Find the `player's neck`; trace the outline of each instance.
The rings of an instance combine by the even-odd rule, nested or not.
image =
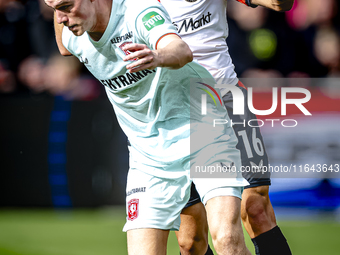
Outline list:
[[[96,20],[94,27],[89,31],[88,30],[88,35],[95,41],[96,41],[100,40],[106,29],[110,19],[112,4],[112,0],[106,0],[102,1],[97,1]]]

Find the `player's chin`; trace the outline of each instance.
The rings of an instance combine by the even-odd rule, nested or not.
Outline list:
[[[70,27],[69,30],[76,36],[82,36],[80,35],[84,34],[85,31],[78,26],[73,26],[75,27]]]
[[[81,30],[76,30],[74,31],[71,32],[76,36],[80,36],[83,35],[85,31]]]

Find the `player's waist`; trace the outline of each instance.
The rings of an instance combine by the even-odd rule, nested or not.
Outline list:
[[[147,138],[135,137],[128,137],[131,145],[130,152],[133,149],[135,160],[143,161],[146,164],[160,167],[164,167],[168,164],[170,164],[173,162],[189,156],[190,154],[190,135],[177,140],[168,139],[164,137]]]
[[[202,66],[209,71],[209,73],[213,76],[216,81],[216,83],[221,83],[225,84],[236,85],[238,81],[236,71],[235,73],[235,68],[230,57],[221,57],[221,55],[198,55],[194,52],[194,57],[197,61]]]
[[[192,50],[200,50],[203,52],[213,52],[216,50],[228,50],[228,47],[226,41],[227,36],[224,33],[222,34],[210,36],[208,30],[206,31],[200,31],[200,33],[187,33],[185,34],[181,33],[180,35],[183,40],[187,43]]]

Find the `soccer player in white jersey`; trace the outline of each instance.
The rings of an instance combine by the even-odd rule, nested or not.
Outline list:
[[[201,114],[202,90],[210,89],[220,98],[220,93],[215,91],[213,78],[206,69],[192,61],[192,54],[187,44],[182,41],[163,6],[154,0],[45,0],[46,4],[55,10],[55,27],[58,46],[62,55],[74,54],[104,86],[109,99],[112,104],[118,120],[130,143],[130,166],[127,183],[126,203],[127,207],[127,220],[124,229],[127,233],[129,255],[161,255],[166,254],[166,246],[169,230],[179,230],[180,214],[189,198],[191,184],[190,167],[200,161],[201,166],[226,166],[229,170],[233,164],[238,170],[241,166],[240,153],[236,148],[237,140],[233,129],[225,125],[218,127],[213,126],[213,119],[229,119],[227,112],[222,103],[217,105],[212,97],[205,102],[205,110],[208,114]],[[228,227],[237,234],[232,242],[222,249],[218,254],[250,254],[244,242],[239,212],[243,187],[249,184],[239,173],[232,173],[233,177],[222,179],[196,179],[196,187],[203,201],[207,204],[208,220],[214,222],[213,217],[219,216],[218,220],[220,224]],[[224,220],[224,216],[236,218],[236,222],[229,226]],[[210,224],[210,230],[213,234],[219,227]],[[216,215],[216,208],[224,215]],[[191,146],[197,141],[198,147]]]
[[[182,39],[188,44],[192,51],[194,58],[212,74],[218,83],[234,85],[241,89],[247,102],[246,88],[240,83],[234,70],[234,66],[230,57],[226,40],[229,32],[226,17],[227,0],[221,0],[209,1],[205,0],[159,0],[167,10]],[[286,255],[292,254],[284,236],[277,225],[273,208],[268,195],[270,180],[270,175],[262,174],[243,173],[243,177],[250,183],[245,189],[242,196],[241,214],[244,225],[254,244],[257,255]],[[207,223],[204,219],[205,213],[199,199],[198,195],[193,185],[191,197],[181,216],[182,221],[180,231],[176,233],[182,254],[196,254],[196,250],[207,249]],[[259,128],[240,125],[233,125],[234,130],[239,139],[237,148],[241,151],[242,166],[257,166],[268,165],[268,160]],[[236,0],[246,5],[253,7],[260,5],[278,11],[285,11],[291,8],[294,0]],[[233,94],[225,89],[221,89],[223,100],[233,123],[241,123],[246,119],[256,119],[255,115],[251,113],[245,103],[245,116],[233,115]],[[219,247],[218,243],[223,243],[223,239],[233,239],[234,233],[220,224],[219,231],[215,231],[216,235],[212,234],[214,246]],[[218,217],[214,217],[215,222],[209,222],[209,225],[219,224]],[[209,246],[206,254],[213,254]],[[230,218],[225,221],[233,222],[234,218]],[[258,143],[253,145],[254,137]]]

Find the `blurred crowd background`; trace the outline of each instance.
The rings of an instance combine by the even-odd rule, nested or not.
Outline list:
[[[44,0],[0,0],[0,93],[10,94],[23,93],[32,93],[36,94],[45,93],[52,95],[59,95],[69,100],[73,99],[90,100],[98,97],[100,92],[100,88],[98,84],[75,57],[62,57],[59,53],[55,41],[53,25],[53,10],[45,5]]]
[[[229,0],[228,7],[229,36],[227,40],[236,71],[239,77],[265,78],[270,77],[335,77],[340,76],[340,18],[338,14],[338,0],[296,0],[291,11],[283,13],[277,13],[261,7],[251,9],[233,0]],[[47,7],[42,0],[0,0],[0,93],[5,94],[32,93],[45,93],[53,95],[60,95],[67,99],[90,100],[99,97],[102,89],[78,60],[73,57],[61,57],[58,53],[54,37],[53,24],[53,10]]]

